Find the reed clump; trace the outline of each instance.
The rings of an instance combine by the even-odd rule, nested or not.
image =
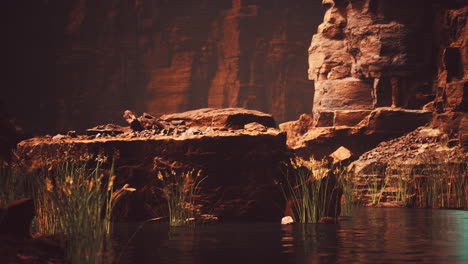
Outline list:
[[[370,199],[372,204],[375,205],[379,204],[384,197],[384,193],[385,189],[387,186],[387,167],[385,166],[383,167],[375,168],[370,175],[365,176],[364,178]]]
[[[5,205],[13,201],[28,197],[30,192],[30,187],[28,184],[26,175],[17,168],[7,164],[2,164],[0,161],[0,206]]]
[[[349,172],[347,168],[339,166],[335,167],[335,174],[338,175],[338,183],[341,187],[343,193],[341,201],[341,216],[351,216],[358,205],[358,200],[356,194],[356,189],[357,185],[353,178],[353,174]]]
[[[192,224],[200,210],[197,200],[200,198],[200,189],[201,185],[206,178],[201,176],[201,171],[192,169],[190,170],[181,170],[177,171],[173,169],[168,169],[170,170],[158,171],[157,176],[162,187],[160,189],[162,192],[163,196],[167,203],[170,226],[180,226]]]
[[[449,208],[460,209],[468,207],[467,199],[468,195],[468,161],[460,162],[446,162],[429,165],[408,166],[398,171],[398,182],[399,182],[397,199],[401,202],[403,206],[425,208],[429,207],[434,208]]]
[[[305,223],[317,223],[320,218],[328,216],[335,217],[340,216],[341,204],[342,186],[340,186],[339,176],[330,161],[325,160],[319,161],[312,159],[306,161],[297,157],[290,160],[284,175],[284,179],[280,184],[281,189],[291,209],[292,216],[296,222]]]
[[[65,257],[71,263],[112,263],[113,258],[111,238],[112,224],[111,220],[113,207],[124,194],[136,190],[126,185],[114,192],[114,165],[109,170],[105,170],[101,167],[105,161],[104,157],[99,157],[94,160],[69,160],[58,162],[47,168],[41,167],[29,175],[28,179],[33,187],[32,192],[36,208],[36,225],[39,233],[49,235],[59,235],[65,238]]]

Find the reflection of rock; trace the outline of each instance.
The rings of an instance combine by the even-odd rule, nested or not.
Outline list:
[[[127,215],[120,215],[121,219],[144,219],[158,217],[157,208],[162,205],[155,198],[159,192],[155,170],[172,168],[177,170],[192,169],[201,169],[207,177],[203,183],[205,212],[215,214],[223,220],[230,219],[262,219],[280,217],[282,196],[279,189],[273,184],[273,179],[281,175],[280,167],[287,154],[285,134],[275,128],[275,122],[271,116],[260,112],[241,109],[201,109],[201,110],[162,116],[158,121],[173,132],[168,134],[147,131],[132,131],[114,135],[108,135],[97,138],[88,136],[67,137],[60,140],[54,140],[50,138],[36,138],[21,142],[18,146],[18,153],[25,161],[38,162],[42,159],[65,159],[64,152],[71,157],[79,157],[88,153],[95,154],[101,153],[110,157],[118,151],[118,158],[115,165],[117,177],[116,182],[121,185],[127,183],[138,190],[119,205]],[[244,129],[244,125],[255,122],[269,128],[263,131]],[[182,133],[177,133],[182,127],[186,130]]]

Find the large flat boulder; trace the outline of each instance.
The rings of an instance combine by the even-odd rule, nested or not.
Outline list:
[[[202,186],[207,201],[202,210],[218,215],[221,219],[258,219],[281,216],[281,192],[274,184],[274,178],[281,175],[282,162],[287,159],[286,134],[274,128],[274,120],[269,115],[254,111],[229,109],[225,111],[213,109],[201,109],[203,110],[164,116],[158,119],[165,127],[162,131],[143,130],[111,134],[80,136],[42,137],[30,139],[19,143],[17,147],[18,154],[22,160],[30,164],[37,164],[44,161],[51,162],[100,154],[111,158],[116,157],[115,164],[118,187],[127,183],[138,190],[131,194],[122,206],[120,219],[139,220],[162,216],[155,213],[162,202],[157,202],[159,189],[156,172],[160,170],[175,169],[179,170],[188,169],[201,170],[203,175],[207,177]]]

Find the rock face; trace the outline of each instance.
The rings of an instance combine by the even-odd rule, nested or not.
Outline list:
[[[398,107],[410,109],[418,109],[430,101],[433,94],[432,88],[428,82],[427,77],[433,73],[434,58],[427,42],[432,33],[429,14],[433,11],[431,4],[424,0],[408,1],[365,0],[361,1],[324,0],[323,3],[327,8],[323,23],[319,26],[317,34],[313,37],[309,52],[309,79],[315,80],[314,113],[315,117],[323,111],[350,110],[372,110],[378,107]]]
[[[5,48],[7,60],[17,67],[10,67],[13,74],[7,74],[9,88],[6,95],[13,102],[7,107],[19,113],[16,117],[26,122],[36,132],[64,132],[72,129],[83,130],[91,124],[100,124],[120,120],[121,109],[132,109],[157,115],[179,112],[206,107],[241,107],[255,109],[272,114],[280,121],[293,120],[302,113],[311,111],[314,84],[306,79],[307,62],[304,56],[314,28],[320,21],[320,3],[306,0],[279,1],[241,0],[118,0],[110,4],[87,0],[62,1],[58,0],[44,1],[27,0],[9,2],[3,9],[2,17],[10,40]],[[29,45],[29,38],[35,39],[35,46]],[[28,98],[22,98],[21,94],[29,94]],[[29,76],[20,80],[16,76]]]
[[[288,145],[297,152],[306,156],[325,157],[341,146],[348,148],[356,157],[373,148],[380,142],[400,136],[430,122],[432,127],[439,127],[452,137],[458,137],[461,144],[465,144],[467,122],[466,113],[467,65],[465,59],[467,55],[467,6],[461,1],[411,1],[363,0],[356,1],[324,0],[323,3],[327,9],[322,23],[313,37],[309,51],[309,78],[315,82],[315,92],[313,106],[313,117],[306,120],[303,116],[297,121],[281,124],[280,128],[288,132]]]
[[[309,51],[309,79],[315,80],[315,90],[312,121],[300,120],[279,126],[286,131],[294,130],[288,137],[288,144],[299,154],[305,156],[312,155],[322,157],[341,146],[360,156],[352,165],[358,179],[365,178],[389,183],[402,175],[387,175],[381,171],[408,166],[448,167],[447,162],[465,164],[468,138],[468,44],[468,7],[465,1],[434,1],[340,0],[322,0],[327,9],[324,19],[312,41]],[[394,193],[395,181],[393,186],[387,186],[390,193]],[[364,186],[363,190],[371,192],[368,187]],[[409,132],[406,136],[395,138]],[[382,189],[382,195],[388,191]],[[397,199],[390,195],[388,199]]]
[[[71,137],[65,136],[54,139],[50,137],[35,138],[19,143],[17,151],[21,159],[32,164],[44,159],[52,161],[81,157],[90,154],[102,154],[109,157],[117,157],[115,164],[118,185],[128,184],[138,190],[129,196],[122,206],[120,220],[142,220],[162,216],[157,213],[162,203],[158,194],[159,190],[157,174],[157,170],[177,169],[193,169],[202,170],[203,176],[207,176],[202,185],[203,199],[207,201],[203,206],[202,213],[216,214],[222,220],[247,219],[251,220],[280,218],[282,214],[281,205],[283,198],[279,188],[274,183],[274,179],[281,176],[281,166],[287,158],[286,135],[275,128],[275,122],[271,116],[260,112],[241,109],[200,109],[202,110],[168,115],[162,117],[157,121],[165,127],[161,130],[149,130],[125,132],[118,134],[107,134]],[[256,129],[248,129],[251,125]],[[264,129],[257,129],[259,125]]]
[[[438,51],[437,58],[438,63],[437,88],[437,95],[433,106],[436,113],[432,125],[435,128],[439,128],[453,138],[457,138],[462,146],[468,147],[468,58],[468,7],[465,2],[465,7],[449,9],[441,11],[437,17],[440,26],[438,27],[441,45]]]

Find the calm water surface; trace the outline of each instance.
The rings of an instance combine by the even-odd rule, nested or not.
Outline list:
[[[120,263],[133,263],[184,264],[201,263],[205,264],[240,263],[368,263],[468,263],[468,211],[389,208],[357,208],[352,217],[343,218],[339,224],[317,224],[281,226],[277,223],[241,223],[169,228],[168,223],[121,224],[117,226],[116,239],[126,246],[121,251]]]

